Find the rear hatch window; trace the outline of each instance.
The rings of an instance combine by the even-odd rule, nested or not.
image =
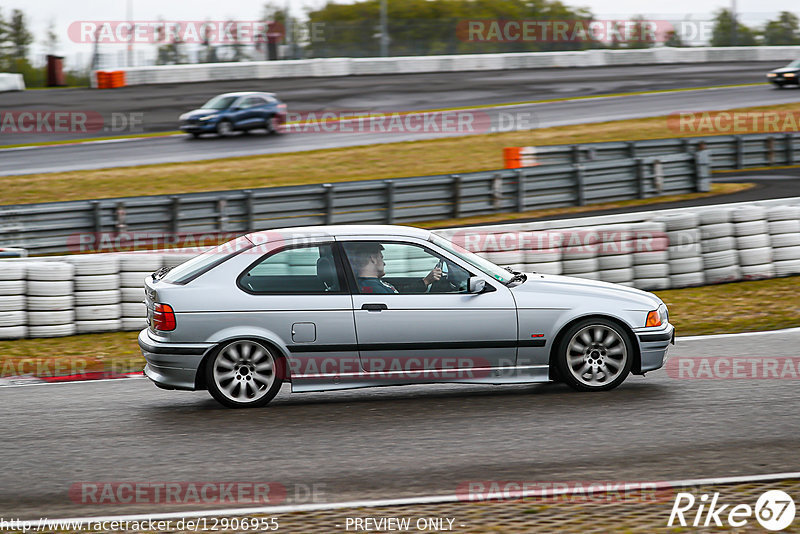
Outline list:
[[[214,248],[171,269],[158,280],[169,283],[182,285],[191,281],[232,257],[255,246],[245,235],[241,237],[214,247]]]

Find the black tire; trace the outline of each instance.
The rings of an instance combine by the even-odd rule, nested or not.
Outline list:
[[[216,133],[221,137],[227,137],[233,134],[233,127],[232,123],[228,120],[222,120],[217,123],[216,128]]]
[[[200,138],[201,134],[202,133],[196,132],[192,132],[191,134],[191,138],[196,139]]]
[[[625,380],[630,372],[634,357],[633,343],[625,330],[616,322],[602,318],[590,318],[574,324],[563,335],[557,348],[555,363],[558,378],[574,389],[580,391],[606,391],[615,388]]]
[[[277,119],[275,115],[273,115],[266,119],[265,120],[265,128],[268,135],[273,136],[278,135],[281,133],[277,123]]]
[[[208,391],[221,405],[231,408],[249,408],[262,407],[271,401],[279,391],[285,375],[285,363],[283,357],[274,350],[255,340],[238,339],[224,343],[207,360],[204,371]],[[267,361],[272,362],[272,371],[268,373],[257,368],[264,366]],[[262,352],[265,357],[261,357]]]

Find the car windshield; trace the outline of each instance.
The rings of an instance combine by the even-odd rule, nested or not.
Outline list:
[[[467,250],[459,245],[432,233],[430,241],[472,265],[493,278],[505,284],[509,283],[513,279],[513,274],[489,261]]]
[[[194,258],[185,262],[170,270],[160,281],[176,284],[185,284],[204,273],[210,270],[230,258],[255,246],[247,237],[243,236],[217,246]]]
[[[207,103],[202,106],[203,109],[212,109],[219,110],[226,109],[239,97],[233,96],[227,96],[221,95],[211,99]]]
[[[800,68],[800,59],[793,61],[789,64],[788,63],[787,67],[796,68]]]

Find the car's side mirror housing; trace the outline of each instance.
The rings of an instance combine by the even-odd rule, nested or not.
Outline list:
[[[486,288],[486,284],[485,280],[479,277],[475,276],[471,276],[468,280],[468,292],[470,293],[479,294],[485,292]]]

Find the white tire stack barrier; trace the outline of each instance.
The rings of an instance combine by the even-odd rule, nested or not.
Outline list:
[[[121,329],[125,331],[140,330],[147,327],[146,319],[147,311],[144,302],[144,279],[164,265],[166,257],[154,252],[153,253],[131,254],[124,254],[120,256],[122,302],[121,307]],[[180,263],[190,258],[186,257]]]
[[[552,238],[554,236],[549,232],[530,232],[530,239],[524,240],[530,244],[524,252],[524,258],[525,262],[523,271],[554,275],[559,275],[563,274],[562,258],[562,250],[558,243],[554,242]]]
[[[666,235],[666,225],[662,222],[649,221],[631,224],[630,229],[633,236],[632,256],[633,262],[634,279],[633,283],[636,288],[646,290],[658,290],[670,288],[670,280],[668,242]]]
[[[767,210],[767,216],[775,275],[780,277],[800,274],[800,206],[776,206]]]
[[[0,262],[0,339],[15,339],[27,337],[26,291],[27,287],[25,269],[25,264],[21,262]]]
[[[598,249],[598,275],[600,280],[627,286],[633,286],[634,275],[632,250],[634,245],[629,225],[611,225],[600,229],[600,241]]]
[[[698,229],[699,219],[696,213],[684,212],[661,217],[656,220],[665,224],[668,243],[667,255],[669,259],[670,287],[675,288],[698,286],[704,284],[703,260],[700,250],[700,233]]]
[[[731,218],[734,223],[734,231],[738,251],[739,263],[741,267],[742,279],[748,280],[770,278],[776,276],[773,264],[771,243],[765,208],[755,205],[750,205],[737,208],[731,212]]]
[[[600,280],[598,269],[599,234],[596,228],[584,228],[573,230],[562,230],[562,257],[563,275],[594,280]]]
[[[734,233],[735,227],[731,221],[731,210],[727,208],[717,208],[711,207],[699,213],[702,254],[706,284],[715,284],[740,280],[742,276],[738,260],[738,255]]]
[[[93,255],[78,255],[67,258],[75,267],[75,309],[76,329],[79,334],[118,331],[121,326],[120,321],[119,260],[118,256],[109,254],[95,254]]]
[[[492,239],[487,238],[484,256],[490,261],[500,266],[507,267],[516,270],[525,270],[526,255],[525,251],[519,249],[520,243],[520,236],[515,232],[495,234]]]
[[[175,267],[199,255],[200,254],[174,253],[167,253],[163,255],[163,267]]]
[[[28,337],[35,338],[68,336],[76,333],[76,326],[74,322],[73,297],[75,268],[71,263],[55,261],[41,262],[26,262],[26,268],[28,300]]]

